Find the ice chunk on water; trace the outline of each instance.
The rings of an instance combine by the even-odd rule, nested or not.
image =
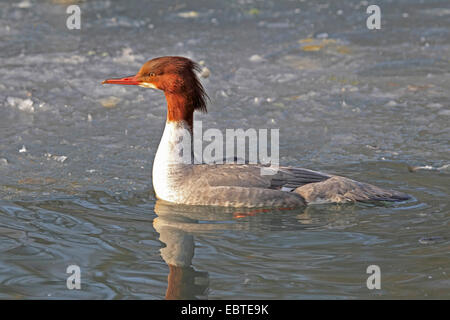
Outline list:
[[[7,98],[7,102],[10,106],[15,107],[17,107],[19,110],[27,112],[34,112],[33,101],[30,99],[23,99],[15,97],[9,97]]]
[[[392,100],[391,100],[384,105],[387,107],[394,107],[398,105],[398,103],[396,101]]]
[[[328,38],[328,33],[320,33],[316,35],[316,38],[319,39],[324,39]]]
[[[104,98],[100,100],[101,105],[106,108],[112,108],[116,106],[122,100],[118,98],[113,96],[109,96],[111,97]]]
[[[200,76],[204,78],[208,78],[210,74],[210,70],[206,67],[203,67],[200,73]]]
[[[429,165],[417,166],[408,166],[408,170],[411,172],[413,172],[421,170],[441,171],[448,171],[450,167],[450,164],[446,164],[439,167],[434,167]]]
[[[434,109],[439,109],[443,107],[443,105],[439,103],[430,103],[426,105],[426,107]]]
[[[257,54],[253,55],[248,59],[252,62],[261,62],[265,60],[264,58]]]
[[[29,99],[25,99],[27,100],[23,100],[18,106],[19,110],[30,112],[34,112],[33,101]]]
[[[269,76],[270,81],[274,82],[283,83],[292,81],[298,78],[298,75],[291,73],[285,73],[283,74],[276,74],[272,76]]]
[[[53,156],[52,158],[58,162],[59,162],[63,163],[68,157],[66,156]]]
[[[178,13],[178,16],[184,18],[197,18],[199,15],[199,13],[195,11],[190,11],[188,12],[182,12]]]
[[[406,101],[402,103],[400,103],[394,100],[391,100],[385,104],[385,107],[403,107],[407,106],[407,102]]]
[[[16,99],[18,98],[9,97],[8,96],[6,100],[7,102],[10,106],[15,106],[16,104]]]
[[[66,156],[60,156],[49,154],[51,153],[46,153],[45,156],[50,159],[55,160],[55,161],[63,163],[68,157]]]
[[[30,8],[32,5],[30,1],[26,0],[25,0],[23,1],[22,1],[14,5],[16,7],[23,9]]]
[[[143,61],[143,57],[141,55],[133,54],[133,50],[131,48],[127,47],[122,49],[122,55],[118,57],[116,57],[112,60],[115,62],[123,64],[127,64],[131,62],[135,62],[138,61],[142,62]]]

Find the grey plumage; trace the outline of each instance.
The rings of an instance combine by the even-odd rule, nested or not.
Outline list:
[[[202,164],[198,165],[187,165],[176,168],[171,172],[180,194],[184,196],[181,203],[191,205],[203,205],[233,207],[297,207],[306,205],[310,203],[345,203],[359,201],[397,201],[409,199],[408,195],[395,191],[382,189],[372,185],[355,181],[347,178],[295,167],[280,167],[274,175],[261,175],[262,165],[240,164]]]

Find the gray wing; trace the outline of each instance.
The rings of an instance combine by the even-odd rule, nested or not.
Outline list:
[[[203,183],[207,182],[209,186],[224,186],[245,187],[262,188],[286,191],[292,191],[301,186],[312,183],[320,182],[330,178],[332,176],[323,173],[301,168],[289,167],[270,168],[267,166],[246,164],[248,165],[236,164],[210,165],[205,164],[193,166],[192,174],[196,177],[202,177]],[[265,173],[269,172],[274,174],[263,174],[262,169],[264,169]]]
[[[352,180],[347,178],[296,167],[281,167],[273,171],[274,175],[261,175],[261,169],[267,167],[260,165],[254,165],[227,164],[223,165],[198,165],[193,167],[193,173],[195,177],[203,177],[197,182],[204,185],[206,184],[218,190],[232,190],[229,188],[222,189],[221,187],[231,187],[238,194],[243,195],[247,193],[255,192],[264,193],[264,198],[280,197],[282,194],[291,193],[299,195],[308,203],[343,203],[359,201],[363,202],[376,201],[401,201],[410,199],[409,195],[399,192],[380,188],[373,185]],[[280,193],[274,193],[269,190],[276,191]],[[226,192],[223,196],[227,197]]]

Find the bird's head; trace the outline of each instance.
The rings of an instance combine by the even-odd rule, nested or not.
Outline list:
[[[199,70],[199,65],[188,58],[176,56],[166,56],[152,59],[148,61],[144,64],[136,75],[122,78],[116,78],[104,80],[101,84],[112,84],[133,85],[162,90],[165,94],[170,107],[171,100],[175,99],[183,102],[185,108],[193,111],[197,110],[206,112],[206,103],[207,95],[195,72]],[[178,107],[173,104],[173,108]]]

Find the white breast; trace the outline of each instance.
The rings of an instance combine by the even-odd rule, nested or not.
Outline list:
[[[154,159],[152,178],[154,189],[157,197],[163,200],[178,203],[182,202],[183,194],[180,190],[179,186],[183,175],[180,173],[193,163],[192,142],[192,131],[188,123],[184,121],[172,122],[167,121],[157,152]]]

